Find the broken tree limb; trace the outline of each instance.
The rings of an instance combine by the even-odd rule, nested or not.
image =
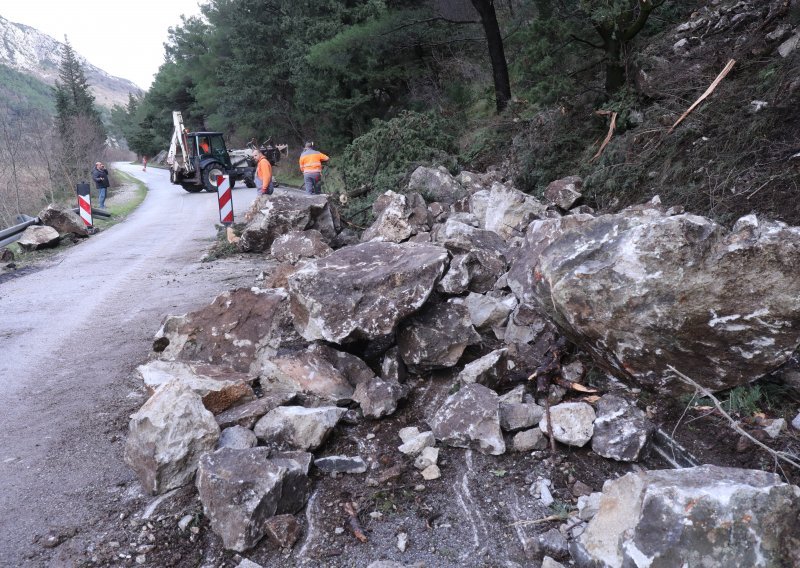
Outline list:
[[[672,132],[694,109],[714,91],[719,84],[732,69],[736,62],[734,59],[731,59],[703,94],[682,114],[669,130],[668,134]]]
[[[348,523],[351,531],[356,538],[362,543],[366,543],[368,539],[361,526],[358,517],[356,509],[353,503],[348,502],[344,504],[344,509],[348,516]]]
[[[774,450],[768,446],[761,442],[741,428],[735,420],[723,409],[720,402],[711,391],[702,386],[689,377],[680,372],[670,364],[666,366],[675,373],[679,380],[694,388],[705,397],[710,399],[718,411],[729,423],[732,429],[766,451],[777,461],[779,460],[789,464],[800,470],[800,458],[791,454]]]
[[[591,163],[596,160],[600,157],[613,136],[616,126],[617,112],[608,111],[604,110],[600,110],[595,113],[596,114],[603,116],[611,115],[611,120],[609,130],[598,151],[590,160]]]

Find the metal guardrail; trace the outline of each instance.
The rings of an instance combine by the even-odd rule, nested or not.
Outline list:
[[[2,230],[0,230],[0,247],[6,246],[20,239],[23,233],[29,226],[41,224],[40,218],[36,217],[29,217],[25,215],[20,215],[17,219],[22,219],[22,222]],[[106,211],[92,207],[92,214],[104,218],[110,218],[113,216]],[[72,212],[78,213],[78,208],[72,208]]]

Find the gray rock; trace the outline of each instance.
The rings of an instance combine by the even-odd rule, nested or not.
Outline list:
[[[28,251],[38,250],[58,246],[60,240],[60,236],[57,230],[49,226],[43,226],[31,225],[24,230],[21,236],[16,242],[23,250]]]
[[[321,339],[335,344],[358,339],[376,339],[390,334],[400,320],[418,310],[426,302],[436,283],[447,267],[448,255],[443,248],[428,244],[372,242],[343,248],[322,259],[310,261],[287,279],[294,323],[299,333],[309,341]]]
[[[647,418],[646,414],[635,406],[619,396],[611,395],[605,395],[598,401],[592,441],[592,450],[601,456],[619,461],[635,462],[639,460],[643,451],[650,439],[655,427]]]
[[[271,411],[258,421],[254,429],[256,436],[268,444],[278,446],[287,446],[302,450],[315,450],[321,446],[346,411],[344,408],[330,407],[307,408],[296,406],[278,407]]]
[[[706,466],[674,470],[631,473],[605,484],[598,512],[590,522],[586,531],[570,548],[578,566],[648,566],[655,568],[682,566],[702,566],[710,568],[725,568],[733,566],[797,566],[800,555],[796,544],[800,538],[800,524],[796,521],[800,508],[800,488],[783,483],[777,475],[761,471]]]
[[[571,176],[551,182],[547,187],[544,194],[548,202],[552,203],[564,210],[569,210],[582,196],[580,190],[583,184],[583,180],[578,176]]]
[[[549,446],[546,438],[540,429],[538,427],[516,433],[512,440],[512,446],[514,451],[519,452],[527,452],[535,450],[544,450]]]
[[[499,423],[499,398],[495,392],[482,385],[470,384],[462,387],[459,391],[447,398],[429,422],[434,436],[444,444],[455,447],[474,448],[489,455],[499,455],[505,452],[505,445]]]
[[[402,383],[406,382],[407,372],[405,365],[400,356],[398,347],[394,346],[386,352],[383,358],[381,366],[381,376],[386,380]]]
[[[190,483],[202,454],[215,448],[220,435],[220,430],[211,412],[205,409],[200,396],[184,385],[176,382],[160,386],[145,404],[131,417],[125,451],[125,461],[136,473],[145,491],[151,494],[159,494]]]
[[[504,431],[511,432],[528,429],[539,423],[544,415],[544,408],[539,406],[534,403],[500,403],[500,426]]]
[[[264,392],[295,392],[315,395],[323,400],[335,403],[351,400],[355,389],[346,376],[342,373],[319,351],[311,348],[305,351],[292,353],[263,361],[260,383]]]
[[[792,420],[791,424],[794,429],[799,430],[800,430],[800,413],[798,413],[798,415]]]
[[[541,548],[545,553],[559,558],[568,556],[569,552],[569,545],[566,539],[558,529],[553,528],[538,537]]]
[[[444,223],[436,226],[432,233],[433,240],[443,246],[454,255],[465,255],[476,250],[481,250],[503,259],[508,246],[497,233],[487,230],[476,228],[454,218],[450,218]]]
[[[425,447],[416,459],[414,463],[414,467],[419,470],[424,470],[433,465],[437,465],[438,459],[439,449],[434,447]]]
[[[581,520],[588,521],[592,519],[597,513],[599,511],[602,493],[598,492],[594,492],[589,495],[581,495],[578,499],[577,505],[578,511],[578,516]]]
[[[87,227],[79,216],[67,207],[50,204],[45,209],[40,212],[38,216],[42,223],[55,229],[61,234],[71,234],[83,237],[88,237]]]
[[[256,447],[258,443],[258,439],[252,430],[239,426],[233,426],[222,430],[218,443],[217,448],[246,449]]]
[[[458,374],[457,381],[463,385],[473,383],[479,383],[492,388],[501,384],[505,379],[507,368],[506,353],[507,349],[498,349],[464,366],[463,370]]]
[[[541,568],[566,568],[562,563],[558,562],[549,556],[545,556],[542,561]]]
[[[486,213],[491,197],[490,191],[487,189],[482,189],[470,195],[469,208],[470,212],[478,219],[480,228],[485,228]]]
[[[431,465],[422,470],[421,473],[422,477],[427,481],[435,480],[441,477],[441,473],[440,468],[436,465]]]
[[[317,468],[326,473],[338,473],[357,474],[367,472],[367,465],[362,458],[358,456],[354,457],[342,456],[337,456],[324,457],[314,460],[314,464]]]
[[[367,568],[407,568],[407,565],[399,562],[386,560],[382,560],[380,561],[376,561],[371,563]]]
[[[464,170],[455,176],[456,181],[467,190],[467,192],[473,195],[477,192],[490,187],[496,181],[500,181],[501,177],[497,171],[489,171],[482,173],[471,172]]]
[[[270,249],[270,253],[277,261],[294,264],[303,259],[310,258],[320,258],[326,256],[331,253],[333,249],[325,242],[325,239],[319,231],[313,229],[302,231],[292,231],[276,238],[272,243]]]
[[[507,267],[505,257],[496,253],[478,249],[463,254],[457,254],[450,263],[450,267],[447,273],[437,286],[438,291],[455,295],[461,294],[469,290],[481,294],[486,293],[494,288],[498,280],[505,272]]]
[[[525,229],[531,221],[540,218],[545,214],[546,206],[533,197],[503,183],[493,183],[486,210],[484,226],[486,230],[496,233],[505,239],[524,234]]]
[[[774,439],[778,437],[782,431],[786,429],[786,421],[782,417],[777,419],[771,419],[763,420],[761,424],[762,429],[770,438]]]
[[[782,58],[786,58],[796,49],[800,46],[800,33],[795,34],[781,44],[778,48],[778,53]]]
[[[467,346],[478,342],[480,338],[473,328],[468,311],[463,305],[448,302],[428,306],[401,325],[397,338],[397,343],[401,357],[410,370],[422,371],[452,367],[456,365]]]
[[[252,252],[264,252],[269,251],[273,243],[278,237],[293,231],[318,230],[328,242],[336,236],[336,224],[326,195],[311,196],[293,193],[258,197],[253,203],[245,216],[248,224],[242,233],[239,243],[240,250]]]
[[[255,546],[266,533],[268,519],[276,514],[295,513],[303,507],[311,492],[311,480],[290,460],[270,460],[268,448],[256,448],[241,450],[224,448],[203,456],[200,462],[196,483],[200,500],[214,532],[222,538],[224,548],[241,552]]]
[[[292,467],[298,467],[302,471],[304,475],[308,475],[310,470],[311,465],[314,458],[313,454],[303,451],[273,451],[270,455],[271,459],[279,463],[284,463],[280,460],[288,460],[295,463],[290,466]]]
[[[789,227],[781,223],[760,221],[753,215],[739,219],[730,232],[707,218],[686,214],[667,216],[657,201],[613,215],[592,218],[553,238],[533,266],[522,295],[533,294],[541,307],[571,338],[618,375],[664,391],[688,390],[667,367],[671,365],[713,391],[729,388],[757,379],[787,361],[800,343],[800,279],[794,277],[793,267],[800,263],[800,227]]]
[[[517,307],[517,301],[515,297],[510,295],[503,297],[495,297],[483,294],[469,293],[464,300],[464,304],[467,308],[473,325],[478,331],[487,331],[493,329],[505,327],[510,314]]]
[[[596,417],[594,409],[588,404],[583,402],[566,402],[550,407],[550,415],[553,425],[553,435],[557,441],[574,446],[583,447],[593,436],[593,423]],[[540,420],[539,427],[544,433],[550,436],[547,417],[545,414]]]
[[[416,234],[429,232],[431,228],[431,222],[425,201],[422,196],[417,193],[399,194],[390,190],[378,198],[373,207],[377,217],[373,224],[365,230],[362,236],[362,241],[385,241],[399,243],[407,240]]]
[[[295,397],[295,392],[275,392],[271,393],[266,393],[263,397],[229,409],[224,412],[217,415],[216,419],[221,429],[237,425],[248,429],[252,429],[258,420],[267,413],[275,408],[285,405],[293,401]]]
[[[422,195],[429,201],[451,204],[466,196],[467,192],[450,174],[447,169],[441,166],[434,168],[419,166],[410,176],[407,188],[409,192],[416,192]]]
[[[406,396],[408,390],[397,382],[377,377],[373,377],[371,380],[361,383],[357,386],[353,395],[353,400],[359,404],[365,417],[378,419],[393,414],[397,408],[399,401]]]
[[[421,432],[415,427],[400,429],[399,435],[404,443],[397,448],[400,452],[411,456],[415,456],[419,454],[427,448],[435,446],[435,436],[431,431]]]
[[[263,568],[261,565],[247,559],[242,559],[240,563],[235,567],[237,568]]]
[[[519,304],[511,313],[508,319],[504,334],[503,339],[506,344],[518,343],[519,344],[528,344],[536,341],[545,333],[552,330],[553,326],[546,317],[542,315],[538,308],[528,304]]]
[[[520,384],[515,387],[511,390],[504,394],[499,397],[500,404],[507,403],[522,403],[525,396],[525,384]]]

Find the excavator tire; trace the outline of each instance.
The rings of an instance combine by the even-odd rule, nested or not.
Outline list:
[[[218,163],[211,163],[202,170],[202,179],[204,187],[207,192],[217,192],[216,176],[220,175],[224,175],[225,173],[223,166]]]
[[[184,190],[190,193],[197,193],[203,191],[204,187],[202,186],[195,185],[190,183],[183,183],[181,184]]]

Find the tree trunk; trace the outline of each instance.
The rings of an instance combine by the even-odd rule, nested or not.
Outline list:
[[[472,3],[479,15],[485,32],[490,59],[492,67],[495,91],[497,113],[503,112],[511,98],[510,81],[501,33],[499,27],[494,6],[494,0],[471,0]]]
[[[622,47],[621,42],[613,39],[605,43],[605,49],[607,61],[606,66],[605,90],[608,95],[612,95],[626,84],[626,71],[624,63],[622,60]]]

